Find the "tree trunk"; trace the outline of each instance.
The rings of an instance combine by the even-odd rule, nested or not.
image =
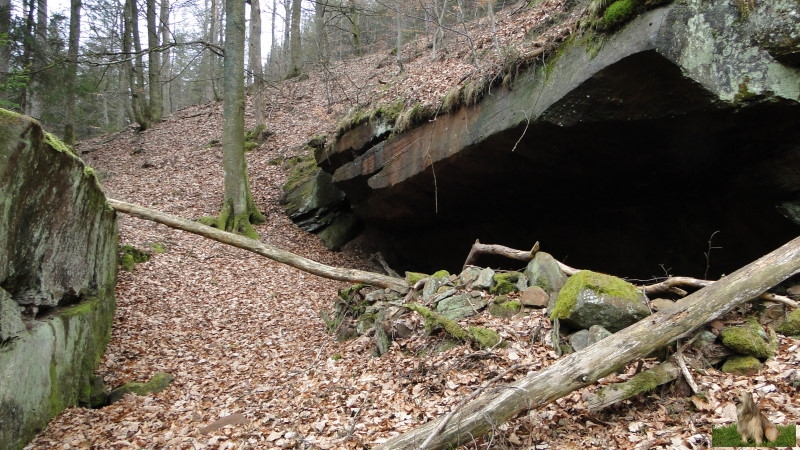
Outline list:
[[[131,107],[134,117],[135,122],[139,124],[140,130],[147,130],[151,125],[148,104],[144,90],[144,65],[141,53],[141,45],[138,30],[138,12],[136,4],[136,0],[126,0],[124,14],[124,23],[123,50],[128,58],[133,57],[133,61],[125,62],[125,67],[130,88],[131,102]]]
[[[161,59],[158,50],[160,46],[159,41],[159,30],[157,23],[158,11],[155,0],[146,0],[146,13],[148,44],[148,73],[149,107],[152,122],[160,122],[163,111],[163,106],[161,84]]]
[[[12,42],[9,35],[11,28],[11,7],[10,0],[0,0],[0,36],[4,37],[0,44],[0,83],[4,83],[7,79],[7,74],[10,68],[11,50],[11,46]]]
[[[332,267],[242,236],[223,231],[195,222],[144,207],[108,198],[107,203],[116,210],[125,213],[141,218],[157,222],[173,228],[193,233],[230,245],[256,253],[276,261],[325,278],[356,283],[365,283],[379,287],[392,289],[401,293],[406,293],[409,289],[408,283],[404,279],[353,269],[348,269]]]
[[[170,88],[172,84],[171,80],[171,49],[168,47],[161,51],[161,61],[160,66],[161,78],[160,82],[161,86],[162,112],[171,113],[173,109],[170,93]],[[166,44],[170,41],[169,34],[170,34],[169,27],[169,0],[161,0],[160,9],[160,41],[162,46]]]
[[[261,10],[259,0],[251,0],[250,29],[249,51],[250,63],[250,70],[253,77],[252,94],[255,119],[255,129],[265,125],[264,108],[264,77],[262,65],[261,38]]]
[[[225,47],[223,86],[223,134],[224,202],[219,217],[206,223],[213,224],[221,230],[232,231],[254,238],[258,237],[251,223],[262,223],[265,219],[255,206],[250,189],[244,150],[244,111],[245,107],[244,88],[244,53],[245,25],[244,2],[236,1],[226,1],[225,6],[226,21],[225,26]]]
[[[81,0],[71,0],[69,32],[67,58],[68,59],[65,79],[64,80],[67,90],[65,100],[65,125],[63,138],[65,143],[69,145],[74,145],[76,141],[76,137],[74,127],[75,118],[76,96],[77,62],[80,32],[81,10]]]
[[[359,57],[363,55],[362,41],[361,37],[360,18],[359,12],[356,4],[354,0],[349,0],[350,10],[349,19],[351,23],[351,31],[355,53]]]
[[[47,33],[47,25],[48,17],[46,0],[36,0],[36,18],[34,30],[34,35],[31,37],[33,45],[31,55],[32,58],[30,68],[33,73],[28,86],[29,93],[28,100],[29,101],[27,114],[33,117],[42,119],[44,112],[44,98],[46,87],[40,80],[44,74],[40,72],[47,64],[47,48],[48,44]]]
[[[292,0],[291,15],[290,38],[290,58],[288,70],[287,69],[286,79],[294,78],[301,74],[301,62],[302,54],[300,30],[301,10],[301,0]]]
[[[327,6],[327,0],[319,0],[314,3],[315,12],[314,21],[315,33],[317,37],[317,47],[319,59],[322,64],[327,65],[330,59],[329,50],[329,41],[325,22],[325,18]]]
[[[671,307],[650,316],[580,351],[570,354],[546,368],[531,374],[505,388],[488,392],[467,404],[450,418],[448,425],[430,443],[430,448],[440,449],[468,443],[524,411],[541,407],[578,389],[591,384],[603,377],[689,333],[740,304],[759,295],[800,271],[800,238],[796,238],[773,252],[677,302]],[[418,448],[439,425],[440,418],[392,439],[377,448],[386,449],[403,449]]]

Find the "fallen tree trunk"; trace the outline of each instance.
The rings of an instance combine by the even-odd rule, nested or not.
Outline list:
[[[355,269],[348,269],[329,266],[295,254],[240,235],[224,231],[195,222],[148,208],[112,199],[107,199],[108,204],[116,210],[144,219],[154,221],[176,229],[190,232],[230,245],[256,253],[276,261],[325,278],[356,283],[364,283],[379,287],[391,289],[401,293],[406,293],[409,289],[408,283],[403,279]]]
[[[449,418],[448,426],[441,430],[437,430],[441,418],[427,423],[415,429],[391,439],[378,448],[384,449],[418,449],[432,434],[436,434],[426,447],[438,449],[465,444],[486,433],[524,411],[543,406],[576,390],[591,384],[603,377],[691,332],[706,323],[720,316],[736,306],[759,295],[800,271],[800,238],[796,238],[773,252],[677,302],[672,306],[648,317],[580,351],[571,354],[547,367],[503,388],[486,393],[467,404]]]

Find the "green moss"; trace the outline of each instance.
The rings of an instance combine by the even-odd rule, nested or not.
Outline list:
[[[410,303],[403,305],[407,308],[420,314],[424,318],[425,330],[429,333],[440,328],[442,329],[451,336],[462,341],[467,341],[469,338],[469,334],[454,321],[447,318],[442,315],[437,313],[422,305]]]
[[[111,404],[123,398],[126,394],[131,393],[142,396],[160,392],[167,388],[175,378],[171,375],[163,372],[158,372],[153,375],[149,381],[145,383],[137,382],[129,382],[111,391],[108,396],[108,403]]]
[[[474,105],[480,102],[488,92],[491,85],[491,78],[485,77],[480,79],[471,81],[463,86],[461,96],[464,105]]]
[[[716,448],[729,447],[753,447],[752,441],[748,443],[741,440],[741,436],[737,430],[737,423],[728,426],[712,428],[712,447]],[[785,426],[777,424],[779,434],[777,439],[773,442],[765,442],[760,446],[767,447],[776,447],[781,448],[796,447],[796,424]]]
[[[408,284],[412,286],[421,280],[428,277],[428,275],[423,273],[415,272],[405,272],[405,279],[408,283]]]
[[[74,150],[68,145],[59,139],[54,135],[44,130],[44,142],[49,145],[54,149],[60,152],[69,154],[75,156]]]
[[[231,217],[233,207],[231,202],[227,201],[223,204],[218,217],[208,216],[204,216],[196,220],[201,224],[222,230],[242,235],[253,240],[259,240],[260,237],[251,224],[263,223],[266,220],[262,213],[256,209],[254,203],[252,204],[252,198],[248,198],[248,211]]]
[[[459,87],[454,87],[449,90],[445,95],[442,101],[442,109],[441,107],[443,113],[448,113],[452,112],[456,110],[462,105],[462,101],[461,90]]]
[[[285,161],[284,166],[289,169],[289,175],[287,180],[283,187],[284,192],[294,191],[299,185],[305,182],[319,170],[316,161],[313,156],[307,154],[290,158]]]
[[[472,341],[481,349],[491,348],[496,346],[500,343],[502,339],[496,331],[487,328],[472,326],[468,327],[468,332]]]
[[[511,317],[520,312],[522,308],[521,303],[517,300],[509,300],[504,296],[498,296],[489,306],[489,313],[494,316],[504,318]]]
[[[500,295],[508,294],[517,290],[516,284],[521,276],[520,272],[505,272],[501,273],[498,273],[494,275],[493,279],[495,283],[492,286],[489,291],[491,294]]]
[[[583,289],[589,289],[601,295],[611,296],[633,301],[639,297],[639,291],[635,286],[620,279],[609,275],[583,270],[570,277],[564,286],[559,292],[558,299],[554,308],[550,315],[551,320],[555,318],[563,319],[568,317],[575,306],[578,296]]]
[[[156,254],[162,254],[167,252],[167,249],[165,245],[161,243],[152,243],[151,242],[150,247]]]
[[[787,317],[776,329],[777,332],[787,336],[800,336],[800,309],[796,309],[789,313]]]
[[[748,90],[748,85],[751,79],[747,76],[745,76],[740,84],[739,84],[737,93],[734,96],[734,101],[738,103],[745,102],[752,100],[758,96],[758,95]]]
[[[440,270],[438,271],[437,271],[431,275],[431,278],[440,278],[442,279],[449,278],[451,274],[446,270]]]
[[[738,355],[729,357],[721,367],[721,372],[741,375],[752,376],[759,372],[763,365],[758,359],[752,356],[746,355],[744,356]]]
[[[90,178],[95,176],[95,172],[92,168],[88,166],[84,166],[83,171],[84,177],[86,178]]]
[[[418,103],[411,108],[406,110],[401,114],[397,118],[394,129],[394,133],[402,133],[418,126],[433,118],[436,114],[436,110],[430,105],[425,105]]]
[[[129,272],[133,271],[136,264],[149,261],[151,255],[144,251],[138,249],[131,245],[125,245],[118,248],[118,262],[123,268],[125,270]]]
[[[603,29],[612,29],[622,25],[634,16],[637,5],[637,0],[617,0],[608,6],[603,13],[600,23]]]
[[[370,121],[385,123],[391,125],[396,125],[398,119],[405,108],[405,102],[401,98],[391,103],[382,105],[370,110],[358,110],[352,113],[338,123],[335,135],[337,139],[357,127]]]
[[[769,340],[760,326],[753,318],[745,324],[741,326],[729,327],[721,331],[720,335],[722,344],[741,355],[749,355],[761,359],[766,359],[774,356],[775,348],[775,344]]]

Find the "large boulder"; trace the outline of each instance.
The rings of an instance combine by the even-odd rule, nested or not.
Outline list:
[[[568,326],[574,328],[588,329],[594,325],[598,325],[612,332],[616,332],[638,321],[650,314],[644,294],[635,286],[616,277],[591,271],[583,270],[570,277],[560,292],[554,307],[550,314],[551,319],[559,319]]]
[[[30,118],[0,109],[0,381],[0,442],[3,448],[19,449],[66,406],[91,403],[92,387],[97,385],[93,374],[109,340],[115,303],[117,228],[115,214],[108,206],[93,171],[53,136],[43,131],[39,123]]]

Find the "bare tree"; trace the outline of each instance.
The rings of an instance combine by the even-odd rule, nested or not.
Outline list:
[[[253,78],[252,95],[255,113],[255,124],[256,128],[265,125],[264,108],[264,77],[261,59],[261,10],[259,0],[250,0],[251,7],[250,20],[249,60],[250,71]]]
[[[76,140],[74,127],[74,123],[76,96],[76,90],[75,86],[77,75],[77,63],[80,33],[81,9],[82,5],[80,0],[71,0],[70,5],[70,17],[68,53],[68,58],[65,82],[67,93],[65,100],[65,111],[64,142],[73,146]]]
[[[256,239],[258,235],[251,225],[264,222],[265,218],[256,206],[251,193],[244,150],[244,110],[245,106],[244,83],[245,12],[244,1],[225,1],[225,34],[223,80],[223,135],[224,200],[219,217],[207,217],[200,220],[204,223],[222,230],[231,231]]]
[[[287,79],[296,77],[301,74],[301,62],[302,54],[300,29],[301,13],[301,0],[292,0],[291,7],[290,43],[290,58],[289,65],[286,76]]]

